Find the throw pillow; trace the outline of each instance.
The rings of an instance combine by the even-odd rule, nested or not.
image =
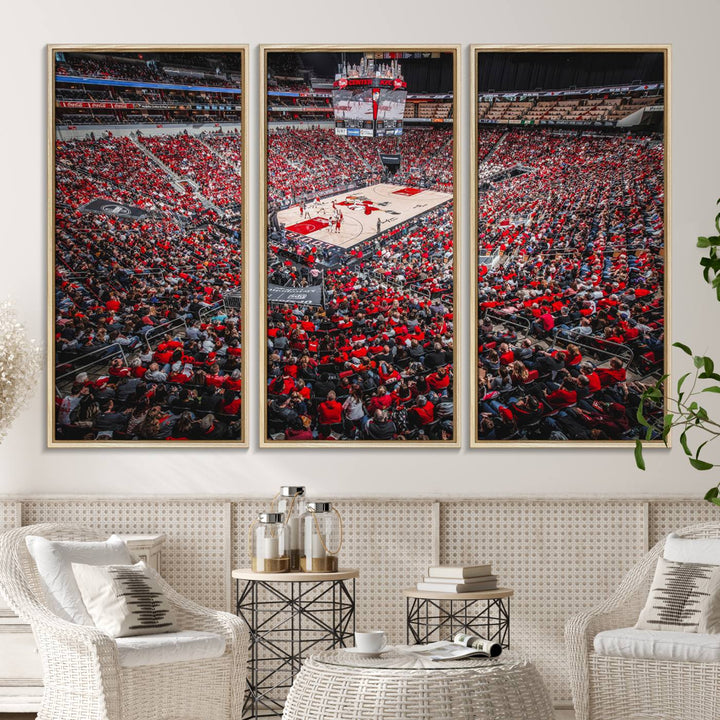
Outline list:
[[[635,627],[639,629],[699,633],[720,633],[720,565],[674,562],[661,557],[658,562],[648,598]]]
[[[113,638],[177,632],[175,613],[155,578],[144,561],[133,565],[96,566],[73,563],[72,567],[82,598],[95,626]]]
[[[133,559],[125,543],[120,537],[113,535],[105,542],[52,541],[40,536],[26,536],[26,546],[37,567],[41,585],[45,591],[48,607],[57,615],[64,620],[83,625],[92,625],[92,621],[84,605],[71,567],[71,563],[81,563],[91,565],[132,564]]]

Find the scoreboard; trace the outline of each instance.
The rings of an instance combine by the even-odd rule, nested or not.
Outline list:
[[[397,136],[402,134],[405,105],[407,94],[407,83],[399,78],[375,77],[340,77],[333,83],[333,98],[335,129],[337,135],[372,137]]]

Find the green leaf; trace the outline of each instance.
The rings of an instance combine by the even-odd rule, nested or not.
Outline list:
[[[699,379],[711,379],[715,380],[720,381],[720,374],[714,372],[712,373],[701,372],[698,376]]]
[[[705,388],[700,392],[703,392],[720,393],[720,386],[711,386]]]
[[[708,238],[703,236],[699,236],[697,240],[697,247],[700,248],[706,248],[710,247],[710,242]]]
[[[712,488],[705,494],[704,499],[710,502],[713,498],[717,498],[720,494],[720,489],[716,486]]]
[[[641,440],[637,439],[636,442],[634,453],[636,465],[638,468],[644,471],[646,468],[643,456],[643,448]]]
[[[702,450],[707,444],[711,440],[707,440],[697,447],[699,448],[696,449],[695,458],[698,459]]]
[[[713,468],[714,466],[713,464],[705,461],[693,458],[690,458],[689,461],[691,466],[698,470],[705,471]]]
[[[714,362],[710,357],[704,356],[703,361],[704,359],[704,369],[705,373],[712,374],[714,371]]]
[[[673,347],[680,349],[687,354],[687,355],[692,356],[692,350],[686,345],[680,342],[675,342],[674,344],[673,342]]]
[[[717,505],[718,506],[720,506],[720,498],[713,498],[708,501],[710,502]]]
[[[693,359],[694,366],[699,369],[704,367],[704,358],[701,356],[694,356]]]
[[[680,436],[680,442],[683,449],[686,455],[690,457],[693,456],[687,442],[687,432],[684,430]]]
[[[662,438],[666,447],[668,444],[668,438],[672,425],[674,417],[672,413],[669,413],[664,416]]]
[[[689,372],[687,373],[686,373],[678,380],[677,385],[677,390],[679,394],[685,381],[690,375],[691,373]]]
[[[645,427],[649,427],[649,424],[644,415],[643,410],[643,403],[641,402],[638,407],[636,413],[636,417],[638,421],[641,425]]]

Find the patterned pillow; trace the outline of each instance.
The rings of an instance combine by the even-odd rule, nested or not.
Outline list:
[[[720,632],[720,565],[694,563],[682,563],[659,558],[648,598],[635,626],[638,629],[716,634]]]
[[[83,601],[94,624],[97,628],[114,638],[173,632],[177,632],[175,613],[157,582],[143,561],[133,565],[95,566],[73,563],[72,567]]]

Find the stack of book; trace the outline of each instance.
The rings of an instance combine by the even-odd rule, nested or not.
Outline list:
[[[456,593],[488,591],[498,588],[497,577],[491,573],[491,568],[490,564],[470,566],[431,566],[422,582],[417,582],[417,590],[424,591]]]

